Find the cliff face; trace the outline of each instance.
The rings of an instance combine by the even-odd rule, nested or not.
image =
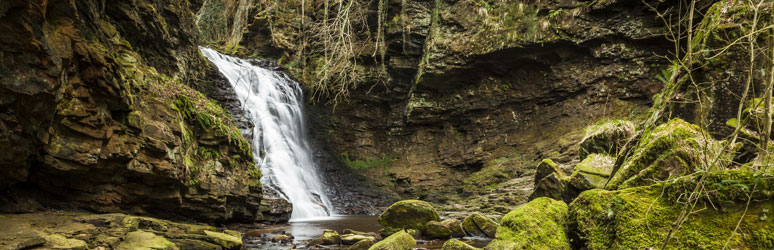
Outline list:
[[[86,208],[102,212],[127,211],[134,213],[212,221],[237,220],[256,220],[261,200],[260,172],[255,169],[249,145],[234,125],[228,112],[196,89],[213,94],[222,81],[215,70],[198,51],[199,35],[190,1],[172,0],[163,2],[132,0],[110,2],[81,0],[52,1],[40,0],[12,0],[0,2],[0,153],[0,202],[4,211],[27,211],[46,206]]]
[[[653,76],[668,66],[664,56],[674,47],[665,39],[663,22],[647,4],[637,1],[439,1],[351,1],[350,5],[332,1],[287,2],[275,4],[253,3],[256,10],[250,15],[238,45],[234,45],[233,36],[214,41],[236,55],[275,58],[313,91],[321,89],[320,85],[341,86],[334,80],[325,81],[325,69],[337,74],[336,70],[320,66],[322,61],[336,62],[336,40],[324,40],[335,36],[324,26],[337,21],[339,10],[347,10],[353,22],[341,24],[351,27],[347,52],[351,54],[351,70],[337,75],[350,77],[347,99],[336,99],[336,94],[312,96],[311,105],[316,112],[318,138],[324,138],[345,166],[401,196],[441,201],[460,194],[503,192],[516,194],[509,204],[523,203],[532,186],[529,180],[537,159],[550,157],[562,162],[572,162],[583,128],[600,119],[639,118],[650,105],[651,97],[664,85]],[[670,4],[650,1],[650,5],[664,11]],[[710,1],[698,3],[699,8],[707,8]]]

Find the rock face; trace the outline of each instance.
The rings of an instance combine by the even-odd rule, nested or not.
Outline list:
[[[691,249],[703,248],[714,249],[727,247],[731,249],[769,249],[774,247],[774,225],[769,217],[774,210],[774,199],[771,192],[774,179],[771,175],[757,175],[747,171],[729,170],[716,172],[706,173],[703,182],[707,195],[699,198],[698,204],[716,204],[717,208],[708,205],[706,209],[699,209],[698,205],[687,220],[668,238],[673,224],[684,210],[685,194],[691,193],[701,176],[697,175],[685,176],[674,181],[648,186],[623,189],[618,191],[592,190],[584,192],[570,206],[570,230],[578,234],[573,236],[578,244],[589,249],[637,249],[648,248]],[[758,190],[747,197],[749,190],[737,188],[744,186]],[[744,207],[749,198],[751,202],[749,207]],[[737,223],[740,223],[738,230],[734,233]],[[666,238],[670,239],[665,246],[664,243]]]
[[[259,208],[261,199],[260,172],[255,169],[249,145],[241,135],[228,112],[195,89],[212,94],[218,73],[200,54],[197,47],[199,43],[192,8],[188,1],[172,0],[160,6],[151,1],[121,1],[103,5],[88,1],[9,0],[0,5],[0,119],[0,189],[5,190],[0,198],[0,211],[25,212],[37,207],[36,201],[45,206],[79,207],[101,212],[129,211],[134,213],[212,221],[241,220],[250,221],[260,217]]]
[[[566,226],[568,219],[568,207],[566,203],[545,197],[541,197],[531,201],[528,203],[509,212],[502,220],[495,239],[484,248],[493,250],[506,249],[570,249],[569,241],[567,237]]]
[[[341,87],[349,92],[349,100],[326,105],[334,96],[318,95],[314,104],[320,118],[317,130],[329,132],[324,136],[329,149],[356,172],[402,196],[438,201],[460,193],[459,187],[477,172],[508,159],[526,159],[513,162],[514,166],[534,166],[535,160],[548,157],[547,152],[556,152],[551,157],[563,162],[570,160],[579,147],[574,141],[583,138],[583,128],[602,117],[614,119],[640,113],[647,107],[651,96],[661,88],[661,83],[653,78],[666,64],[658,55],[669,52],[673,45],[661,36],[663,29],[659,20],[642,2],[617,0],[591,3],[580,1],[497,1],[483,6],[469,1],[379,1],[375,3],[358,0],[351,10],[354,35],[352,58],[325,58],[327,54],[344,55],[348,53],[331,53],[316,38],[328,33],[322,28],[324,12],[335,16],[336,8],[321,12],[324,6],[307,2],[304,8],[300,2],[283,2],[275,6],[261,1],[221,0],[225,11],[242,18],[236,1],[253,3],[256,10],[247,10],[247,31],[235,47],[233,36],[225,36],[213,42],[237,55],[280,59],[294,76],[313,87],[338,86],[336,80],[325,82],[323,60],[350,63],[343,81],[351,80],[352,85]],[[508,172],[488,179],[495,185],[514,177]],[[224,26],[236,31],[241,24],[225,21]],[[671,2],[658,5],[667,9]]]
[[[434,208],[428,203],[424,201],[414,200],[403,200],[395,203],[388,208],[378,217],[378,221],[385,229],[385,231],[393,231],[401,229],[415,229],[419,231],[424,231],[426,224],[431,221],[440,221],[440,217]]]

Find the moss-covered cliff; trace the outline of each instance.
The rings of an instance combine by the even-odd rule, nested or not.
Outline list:
[[[104,212],[126,211],[134,213],[212,221],[258,219],[261,197],[260,172],[255,169],[249,145],[232,122],[230,113],[196,89],[215,94],[219,79],[217,72],[198,51],[199,35],[193,8],[188,1],[117,1],[107,2],[74,0],[64,1],[12,1],[0,2],[0,119],[0,181],[2,210],[16,212],[33,210],[41,206],[75,207]]]

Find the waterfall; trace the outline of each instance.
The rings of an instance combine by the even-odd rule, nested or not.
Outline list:
[[[256,164],[263,174],[260,182],[266,187],[278,190],[281,196],[293,204],[292,221],[318,217],[329,216],[333,208],[325,193],[315,165],[312,159],[311,151],[306,135],[304,116],[302,91],[298,83],[290,79],[284,74],[256,66],[245,60],[224,55],[207,48],[200,48],[201,52],[213,63],[228,80],[235,91],[248,119],[254,124],[252,146]]]

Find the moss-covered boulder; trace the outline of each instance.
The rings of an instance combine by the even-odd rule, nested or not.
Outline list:
[[[451,229],[447,226],[437,221],[431,221],[427,223],[425,227],[425,231],[423,232],[423,236],[433,239],[447,239],[451,237],[452,235]]]
[[[609,180],[606,188],[613,189],[649,185],[661,181],[682,176],[703,168],[712,167],[720,170],[728,160],[721,153],[721,144],[709,135],[702,132],[698,126],[688,123],[676,117],[665,124],[660,125],[651,131],[643,135],[631,154]],[[706,166],[709,161],[713,166]]]
[[[570,245],[566,233],[566,226],[568,215],[568,207],[565,202],[543,197],[531,201],[528,203],[513,210],[504,216],[499,227],[495,238],[485,249],[523,249],[527,248],[532,249],[570,249]]]
[[[333,230],[330,230],[326,229],[321,236],[314,240],[313,239],[313,244],[316,245],[337,245],[341,243],[342,242],[342,238],[339,234],[339,233]]]
[[[480,249],[475,247],[474,247],[462,241],[455,239],[450,239],[445,242],[442,247],[442,250],[475,250]]]
[[[624,120],[610,120],[608,121],[603,121],[586,128],[586,133],[584,137],[580,142],[579,154],[580,159],[584,159],[590,154],[598,153],[616,155],[623,146],[632,138],[636,131],[634,123]]]
[[[735,170],[717,172],[698,173],[655,185],[630,188],[614,191],[597,189],[584,192],[570,205],[570,219],[569,230],[578,234],[571,237],[579,240],[577,247],[591,249],[700,249],[774,249],[774,223],[770,218],[774,210],[774,176],[766,174]],[[696,190],[702,192],[693,194],[699,200],[686,200]],[[682,215],[687,215],[679,226],[675,224]],[[695,189],[699,184],[703,189]],[[749,207],[744,206],[749,201]],[[740,226],[735,230],[738,222]]]
[[[379,242],[370,247],[369,250],[410,250],[416,245],[416,241],[411,235],[404,231],[399,231]]]
[[[495,237],[499,224],[493,220],[486,216],[476,213],[467,216],[463,221],[462,226],[467,235],[473,236],[484,237]]]
[[[375,240],[373,239],[364,239],[362,240],[357,242],[351,246],[346,249],[348,250],[366,250],[368,249],[375,244]]]
[[[465,233],[459,220],[455,219],[448,219],[441,222],[441,223],[448,228],[451,232],[451,236],[454,237],[464,237]]]
[[[615,160],[612,156],[603,154],[595,154],[590,154],[582,161],[576,165],[573,173],[570,177],[570,185],[578,191],[578,192],[596,188],[603,188],[605,185],[613,170]]]
[[[132,232],[128,233],[125,238],[116,248],[116,250],[168,250],[179,249],[175,244],[163,237],[150,232],[139,230]]]
[[[341,235],[340,239],[342,244],[347,245],[352,245],[365,239],[376,240],[374,236],[355,234],[344,234],[346,235]]]
[[[440,221],[440,217],[432,205],[424,201],[416,200],[403,200],[393,204],[378,216],[378,222],[386,229],[382,232],[394,232],[400,229],[416,229],[420,231],[424,231],[425,225],[431,221]]]
[[[239,249],[242,245],[242,239],[240,235],[236,235],[225,233],[216,232],[205,230],[204,232],[207,237],[209,241],[221,246],[226,249]]]

